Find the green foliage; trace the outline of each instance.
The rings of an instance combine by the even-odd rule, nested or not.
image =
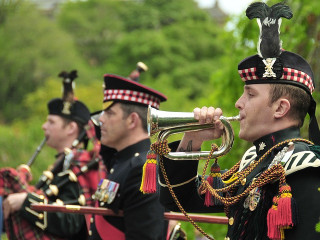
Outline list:
[[[58,78],[49,78],[42,87],[37,88],[33,93],[26,96],[23,101],[23,107],[28,113],[30,119],[39,119],[39,117],[45,119],[48,111],[46,105],[51,99],[62,96],[61,89],[62,84],[62,80]],[[76,84],[76,88],[74,89],[75,97],[79,100],[85,103],[91,112],[101,110],[102,106],[103,95],[102,90],[102,81],[96,80],[91,81],[86,84]],[[79,77],[74,81],[77,82],[82,78],[78,73]]]
[[[316,224],[315,230],[318,232],[320,232],[320,222]]]
[[[22,111],[19,105],[25,95],[31,92],[37,87],[43,84],[47,77],[51,76],[64,69],[79,67],[83,66],[78,58],[73,46],[70,36],[59,29],[55,22],[45,17],[32,5],[26,2],[21,2],[8,10],[5,20],[0,26],[0,44],[1,48],[0,57],[0,77],[1,81],[0,96],[0,121],[10,121],[19,117],[26,117],[26,112]]]
[[[96,0],[79,3],[69,3],[65,5],[59,18],[59,22],[68,32],[72,34],[78,47],[85,57],[87,62],[93,66],[97,66],[101,69],[121,75],[126,75],[130,73],[137,61],[144,61],[149,67],[149,71],[141,78],[141,82],[167,94],[171,102],[184,94],[184,104],[190,112],[193,108],[195,100],[199,95],[210,76],[211,72],[218,68],[217,59],[225,53],[221,45],[220,35],[224,32],[212,20],[206,12],[197,8],[194,1],[189,0],[167,1],[131,1],[125,2]],[[90,22],[99,22],[93,28]],[[174,106],[170,105],[170,110]]]
[[[43,138],[43,133],[41,127],[42,122],[41,119],[26,123],[22,121],[17,122],[13,125],[9,127],[7,126],[0,125],[0,135],[6,138],[0,138],[1,151],[0,156],[0,167],[11,167],[15,168],[22,164],[26,164],[36,150]],[[49,165],[53,164],[54,159],[53,155],[55,154],[53,150],[48,148],[44,147],[34,162],[31,168],[33,176],[33,181],[30,183],[35,183],[39,178],[42,172],[47,169]]]
[[[215,239],[224,239],[225,236],[227,231],[227,225],[211,224],[201,223],[197,223],[198,226],[207,234],[211,237]],[[196,239],[196,237],[198,237],[202,236],[202,233],[201,233],[197,230],[195,228],[191,223],[187,222],[182,222],[181,225],[181,227],[187,234],[188,239]],[[214,214],[216,216],[220,214]]]

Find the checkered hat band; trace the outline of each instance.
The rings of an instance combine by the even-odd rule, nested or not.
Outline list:
[[[239,73],[242,80],[244,81],[251,80],[255,80],[260,79],[256,76],[255,71],[256,73],[256,68],[254,67],[255,68],[244,69],[238,70]]]
[[[289,80],[301,83],[309,88],[311,94],[314,90],[314,88],[311,77],[307,74],[301,71],[295,69],[289,68],[283,68],[283,74],[281,78],[279,79]],[[256,71],[256,68],[251,68],[247,69],[244,69],[238,70],[238,72],[240,76],[243,81],[254,80],[259,80],[259,77],[255,75]]]
[[[303,84],[309,88],[311,93],[315,90],[314,89],[313,83],[311,77],[307,74],[301,71],[290,68],[283,68],[283,72],[282,79],[288,80],[292,80]]]
[[[160,103],[160,99],[154,96],[147,93],[137,91],[120,89],[106,89],[108,90],[104,90],[104,97],[103,102],[115,100],[126,101],[144,104],[145,105],[150,105],[155,108],[159,109]]]

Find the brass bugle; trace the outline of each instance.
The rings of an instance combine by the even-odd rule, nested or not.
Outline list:
[[[148,111],[147,121],[148,127],[148,132],[149,136],[158,133],[158,141],[162,141],[168,138],[170,135],[183,132],[192,131],[202,130],[214,127],[214,123],[199,124],[198,120],[194,119],[194,112],[179,112],[161,111],[156,109],[149,106]],[[222,137],[222,142],[217,151],[213,152],[212,158],[214,158],[225,155],[232,147],[234,140],[234,132],[232,127],[230,123],[232,121],[240,121],[240,116],[239,115],[232,117],[227,117],[221,116],[220,119],[224,126]],[[172,160],[196,160],[207,159],[211,151],[197,151],[195,152],[170,152],[164,156]]]

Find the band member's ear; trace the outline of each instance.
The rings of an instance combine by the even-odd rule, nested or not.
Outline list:
[[[141,125],[141,120],[139,116],[136,112],[133,112],[128,116],[127,121],[129,130],[130,129],[135,128],[137,125],[138,127],[140,123]]]
[[[76,133],[74,132],[78,131],[77,123],[73,121],[71,121],[66,127],[68,128],[68,132],[70,135]]]
[[[286,116],[289,111],[291,107],[290,102],[288,99],[285,98],[281,98],[275,102],[276,106],[274,107],[276,108],[275,110],[274,117],[278,119],[283,117]]]

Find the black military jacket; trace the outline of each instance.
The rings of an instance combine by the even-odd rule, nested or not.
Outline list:
[[[320,239],[320,233],[315,232],[315,225],[319,220],[320,206],[319,202],[320,196],[319,185],[320,187],[320,161],[310,149],[308,144],[300,142],[295,142],[295,148],[291,157],[284,166],[286,173],[286,177],[287,183],[291,186],[293,198],[296,200],[298,209],[298,225],[292,229],[285,230],[285,239],[289,240],[308,239]],[[252,211],[244,206],[245,197],[230,208],[228,231],[225,240],[258,240],[269,239],[267,236],[267,214],[272,205],[272,199],[278,192],[278,182],[270,184],[267,184],[260,189],[261,193],[260,199],[256,208]],[[223,211],[222,206],[206,207],[204,204],[204,197],[198,194],[197,189],[201,180],[197,175],[198,161],[173,161],[165,158],[164,162],[168,177],[172,185],[186,183],[185,185],[173,188],[183,207],[189,212],[218,212]],[[254,142],[254,147],[250,148],[244,155],[241,161],[240,169],[244,168],[253,161],[257,160],[273,146],[287,139],[296,138],[300,138],[299,129],[295,128],[289,128],[284,130],[267,135]],[[252,181],[256,177],[262,172],[267,169],[274,157],[283,147],[279,149],[275,149],[247,176],[245,185],[238,186],[237,194],[244,191]],[[178,210],[167,188],[163,185],[165,182],[161,173],[160,178],[163,187],[160,188],[160,199],[164,206],[174,211]],[[188,182],[188,180],[197,177],[194,181]],[[170,146],[172,150],[175,146]]]
[[[116,240],[120,239],[135,240],[141,239],[148,240],[158,240],[163,239],[166,233],[165,229],[164,212],[164,207],[159,203],[158,194],[144,194],[139,190],[141,182],[143,166],[146,160],[146,155],[150,147],[150,140],[146,139],[128,147],[118,153],[111,149],[104,152],[104,161],[107,168],[107,178],[108,180],[119,184],[119,188],[114,198],[111,203],[107,203],[99,202],[100,206],[114,210],[116,212],[123,211],[124,217],[118,217],[104,216],[103,220],[97,216],[93,216],[90,232],[89,230],[90,239],[98,240],[99,239],[112,239]]]
[[[70,181],[69,178],[69,170],[63,171],[62,168],[55,174],[51,182],[46,182],[40,189],[45,193],[49,188],[48,183],[51,185],[58,185],[62,182],[67,182],[63,186],[59,188],[59,192],[55,197],[54,193],[50,196],[35,193],[35,192],[28,193],[27,197],[19,211],[20,216],[33,225],[47,233],[58,238],[69,239],[86,239],[88,235],[84,215],[58,212],[40,212],[32,210],[30,207],[32,203],[40,203],[51,204],[57,201],[58,199],[64,202],[76,201],[82,193],[82,190],[78,182]]]

